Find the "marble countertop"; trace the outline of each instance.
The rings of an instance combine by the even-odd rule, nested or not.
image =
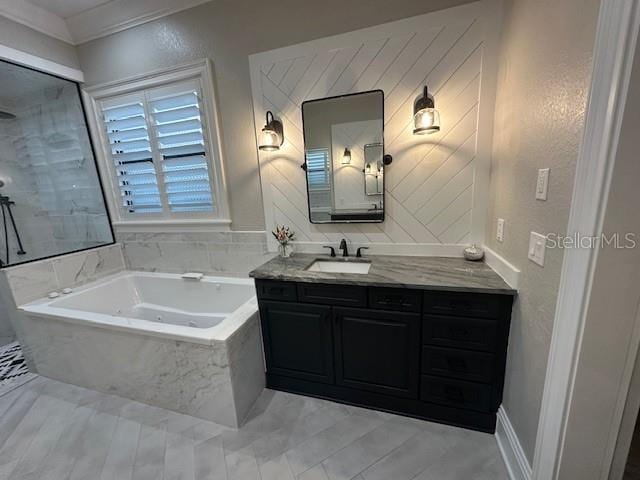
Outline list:
[[[249,276],[259,279],[265,279],[298,282],[409,288],[416,289],[454,291],[516,295],[516,291],[507,284],[496,272],[483,262],[471,262],[462,258],[442,257],[396,256],[369,256],[362,258],[350,257],[346,260],[342,257],[331,258],[327,255],[305,254],[295,254],[289,258],[276,257],[251,272]],[[316,259],[353,262],[364,261],[371,262],[369,274],[311,272],[306,270]]]

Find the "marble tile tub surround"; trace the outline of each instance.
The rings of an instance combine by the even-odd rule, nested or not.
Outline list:
[[[196,271],[209,274],[246,277],[250,271],[274,256],[274,253],[268,253],[265,231],[236,231],[232,232],[186,232],[182,233],[160,232],[131,233],[116,232],[117,241],[122,245],[127,266],[129,270],[152,271],[171,273],[181,273],[187,271]]]
[[[265,386],[258,313],[256,311],[229,339],[206,346],[191,342],[161,338],[42,318],[26,314],[23,321],[26,341],[30,347],[33,361],[39,374],[46,377],[155,406],[233,427],[240,426]]]
[[[496,272],[483,262],[471,262],[461,258],[400,256],[373,256],[360,259],[349,257],[348,261],[371,261],[371,267],[368,274],[357,274],[314,272],[304,270],[317,259],[337,261],[345,261],[343,257],[332,258],[327,255],[297,254],[289,258],[276,257],[249,273],[253,278],[300,282],[391,287],[398,287],[435,290],[460,291],[484,293],[516,294],[516,290],[512,289]]]
[[[124,259],[120,245],[116,244],[85,251],[7,268],[0,271],[0,307],[4,307],[0,313],[6,316],[13,326],[18,340],[21,344],[26,362],[31,371],[38,371],[33,358],[33,351],[27,340],[24,322],[24,313],[18,310],[16,306],[41,298],[53,291],[58,291],[68,287],[75,287],[117,272],[125,269]]]
[[[58,291],[68,287],[75,287],[117,272],[125,269],[125,264],[120,245],[114,244],[85,251],[7,268],[4,272],[16,305],[22,304],[42,297],[53,291]]]

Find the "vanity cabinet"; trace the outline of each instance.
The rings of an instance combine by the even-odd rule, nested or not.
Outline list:
[[[321,397],[489,432],[495,431],[495,415],[501,402],[512,300],[512,295],[500,294],[454,292],[382,287],[256,280],[262,326],[267,372],[267,387]]]

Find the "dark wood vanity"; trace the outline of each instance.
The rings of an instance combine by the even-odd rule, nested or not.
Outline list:
[[[483,270],[481,276],[493,274],[493,287],[482,288],[476,265],[466,271],[460,259],[438,259],[438,269],[451,262],[454,281],[441,274],[444,283],[453,283],[449,288],[428,279],[439,275],[437,271],[420,276],[421,262],[430,262],[424,257],[396,257],[400,263],[393,266],[393,256],[373,261],[370,275],[336,274],[305,272],[304,265],[312,263],[316,256],[307,255],[293,259],[275,259],[254,271],[260,311],[269,388],[316,396],[489,432],[494,432],[496,412],[501,403],[512,301],[514,293],[494,272]],[[460,285],[465,275],[480,286],[468,286],[462,292]],[[404,275],[406,281],[396,287],[390,276]],[[409,271],[403,272],[402,267],[406,261]],[[407,282],[414,282],[414,288],[406,287]]]

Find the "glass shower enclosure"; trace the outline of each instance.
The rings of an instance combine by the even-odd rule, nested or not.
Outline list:
[[[114,239],[89,135],[78,83],[0,60],[0,266],[9,266],[113,243]]]

